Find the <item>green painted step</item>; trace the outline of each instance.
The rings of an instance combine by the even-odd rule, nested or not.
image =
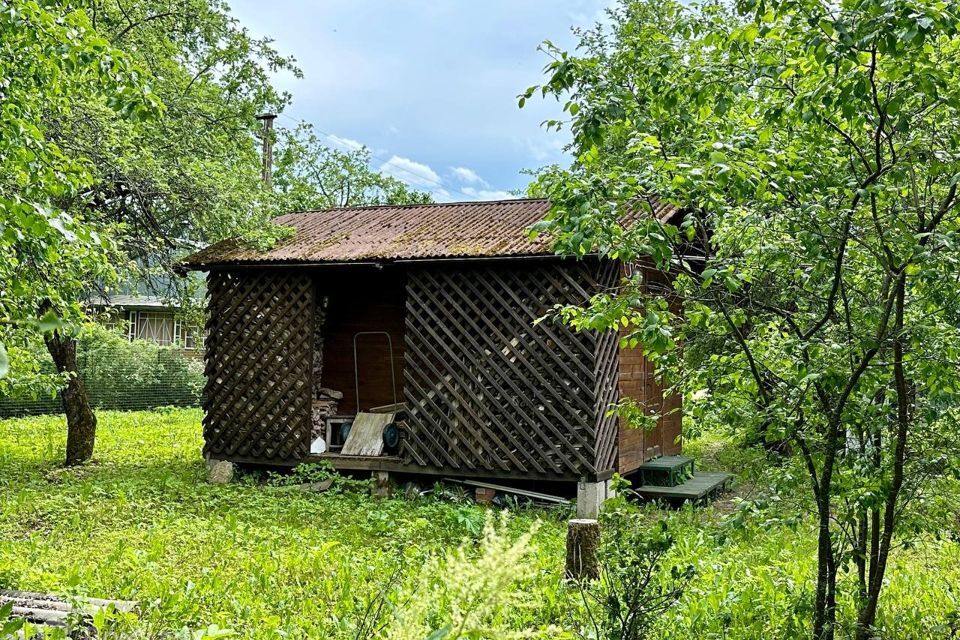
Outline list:
[[[675,455],[673,456],[664,456],[650,460],[638,467],[640,486],[654,486],[675,487],[694,476],[695,470],[695,464],[693,458]]]
[[[687,501],[702,502],[711,497],[722,492],[733,476],[727,473],[711,472],[696,472],[692,477],[680,484],[672,487],[662,486],[643,486],[637,487],[633,490],[645,500],[661,500],[669,502],[683,502]]]

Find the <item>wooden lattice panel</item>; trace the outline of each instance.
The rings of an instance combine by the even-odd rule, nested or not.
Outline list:
[[[598,288],[601,270],[596,263],[568,262],[501,266],[429,268],[411,271],[407,282],[406,349],[404,392],[410,415],[408,436],[403,440],[402,453],[410,463],[443,468],[460,474],[578,478],[596,473],[598,444],[602,445],[603,463],[607,464],[617,440],[607,434],[598,442],[598,428],[607,428],[610,421],[599,418],[598,406],[609,398],[606,387],[616,390],[615,377],[606,385],[598,383],[597,375],[615,375],[609,364],[609,340],[591,332],[577,332],[553,320],[534,324],[557,303],[581,303]],[[602,368],[597,368],[597,353],[606,359]],[[604,399],[597,398],[602,387]]]
[[[618,380],[620,365],[619,333],[615,331],[605,331],[598,335],[595,354],[595,401],[597,442],[596,447],[596,464],[598,473],[617,470],[617,462],[619,435],[619,420],[617,415],[611,412],[612,407],[619,401],[619,391]],[[599,287],[610,291],[618,286],[620,277],[620,266],[618,262],[606,261],[600,264],[597,278]]]
[[[314,291],[311,277],[302,273],[244,272],[212,272],[208,277],[208,307],[204,433],[206,453],[215,458],[271,462],[286,462],[302,459],[309,450]]]

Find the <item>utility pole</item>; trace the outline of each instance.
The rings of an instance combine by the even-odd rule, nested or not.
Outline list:
[[[267,112],[256,116],[256,118],[262,122],[262,180],[265,188],[270,189],[272,186],[273,143],[273,122],[278,115]]]

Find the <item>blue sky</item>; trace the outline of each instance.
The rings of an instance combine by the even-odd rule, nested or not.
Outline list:
[[[256,35],[272,37],[279,52],[295,57],[305,76],[301,80],[285,73],[276,78],[277,85],[293,94],[293,104],[277,124],[293,127],[291,118],[311,122],[334,146],[346,149],[359,143],[371,148],[375,166],[422,190],[431,191],[437,200],[489,199],[508,196],[508,191],[526,186],[530,179],[519,172],[554,162],[566,162],[562,150],[568,135],[546,132],[539,123],[562,112],[555,100],[535,100],[520,111],[515,97],[527,87],[540,81],[547,57],[536,49],[545,38],[569,49],[575,43],[570,26],[589,26],[599,19],[609,0],[499,0],[469,1],[277,0],[232,0],[233,14]]]

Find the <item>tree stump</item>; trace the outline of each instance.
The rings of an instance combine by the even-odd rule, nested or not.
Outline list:
[[[573,519],[568,522],[568,529],[566,543],[566,564],[565,575],[568,579],[577,580],[592,580],[599,578],[599,571],[597,554],[600,541],[600,526],[598,521],[594,519]]]

